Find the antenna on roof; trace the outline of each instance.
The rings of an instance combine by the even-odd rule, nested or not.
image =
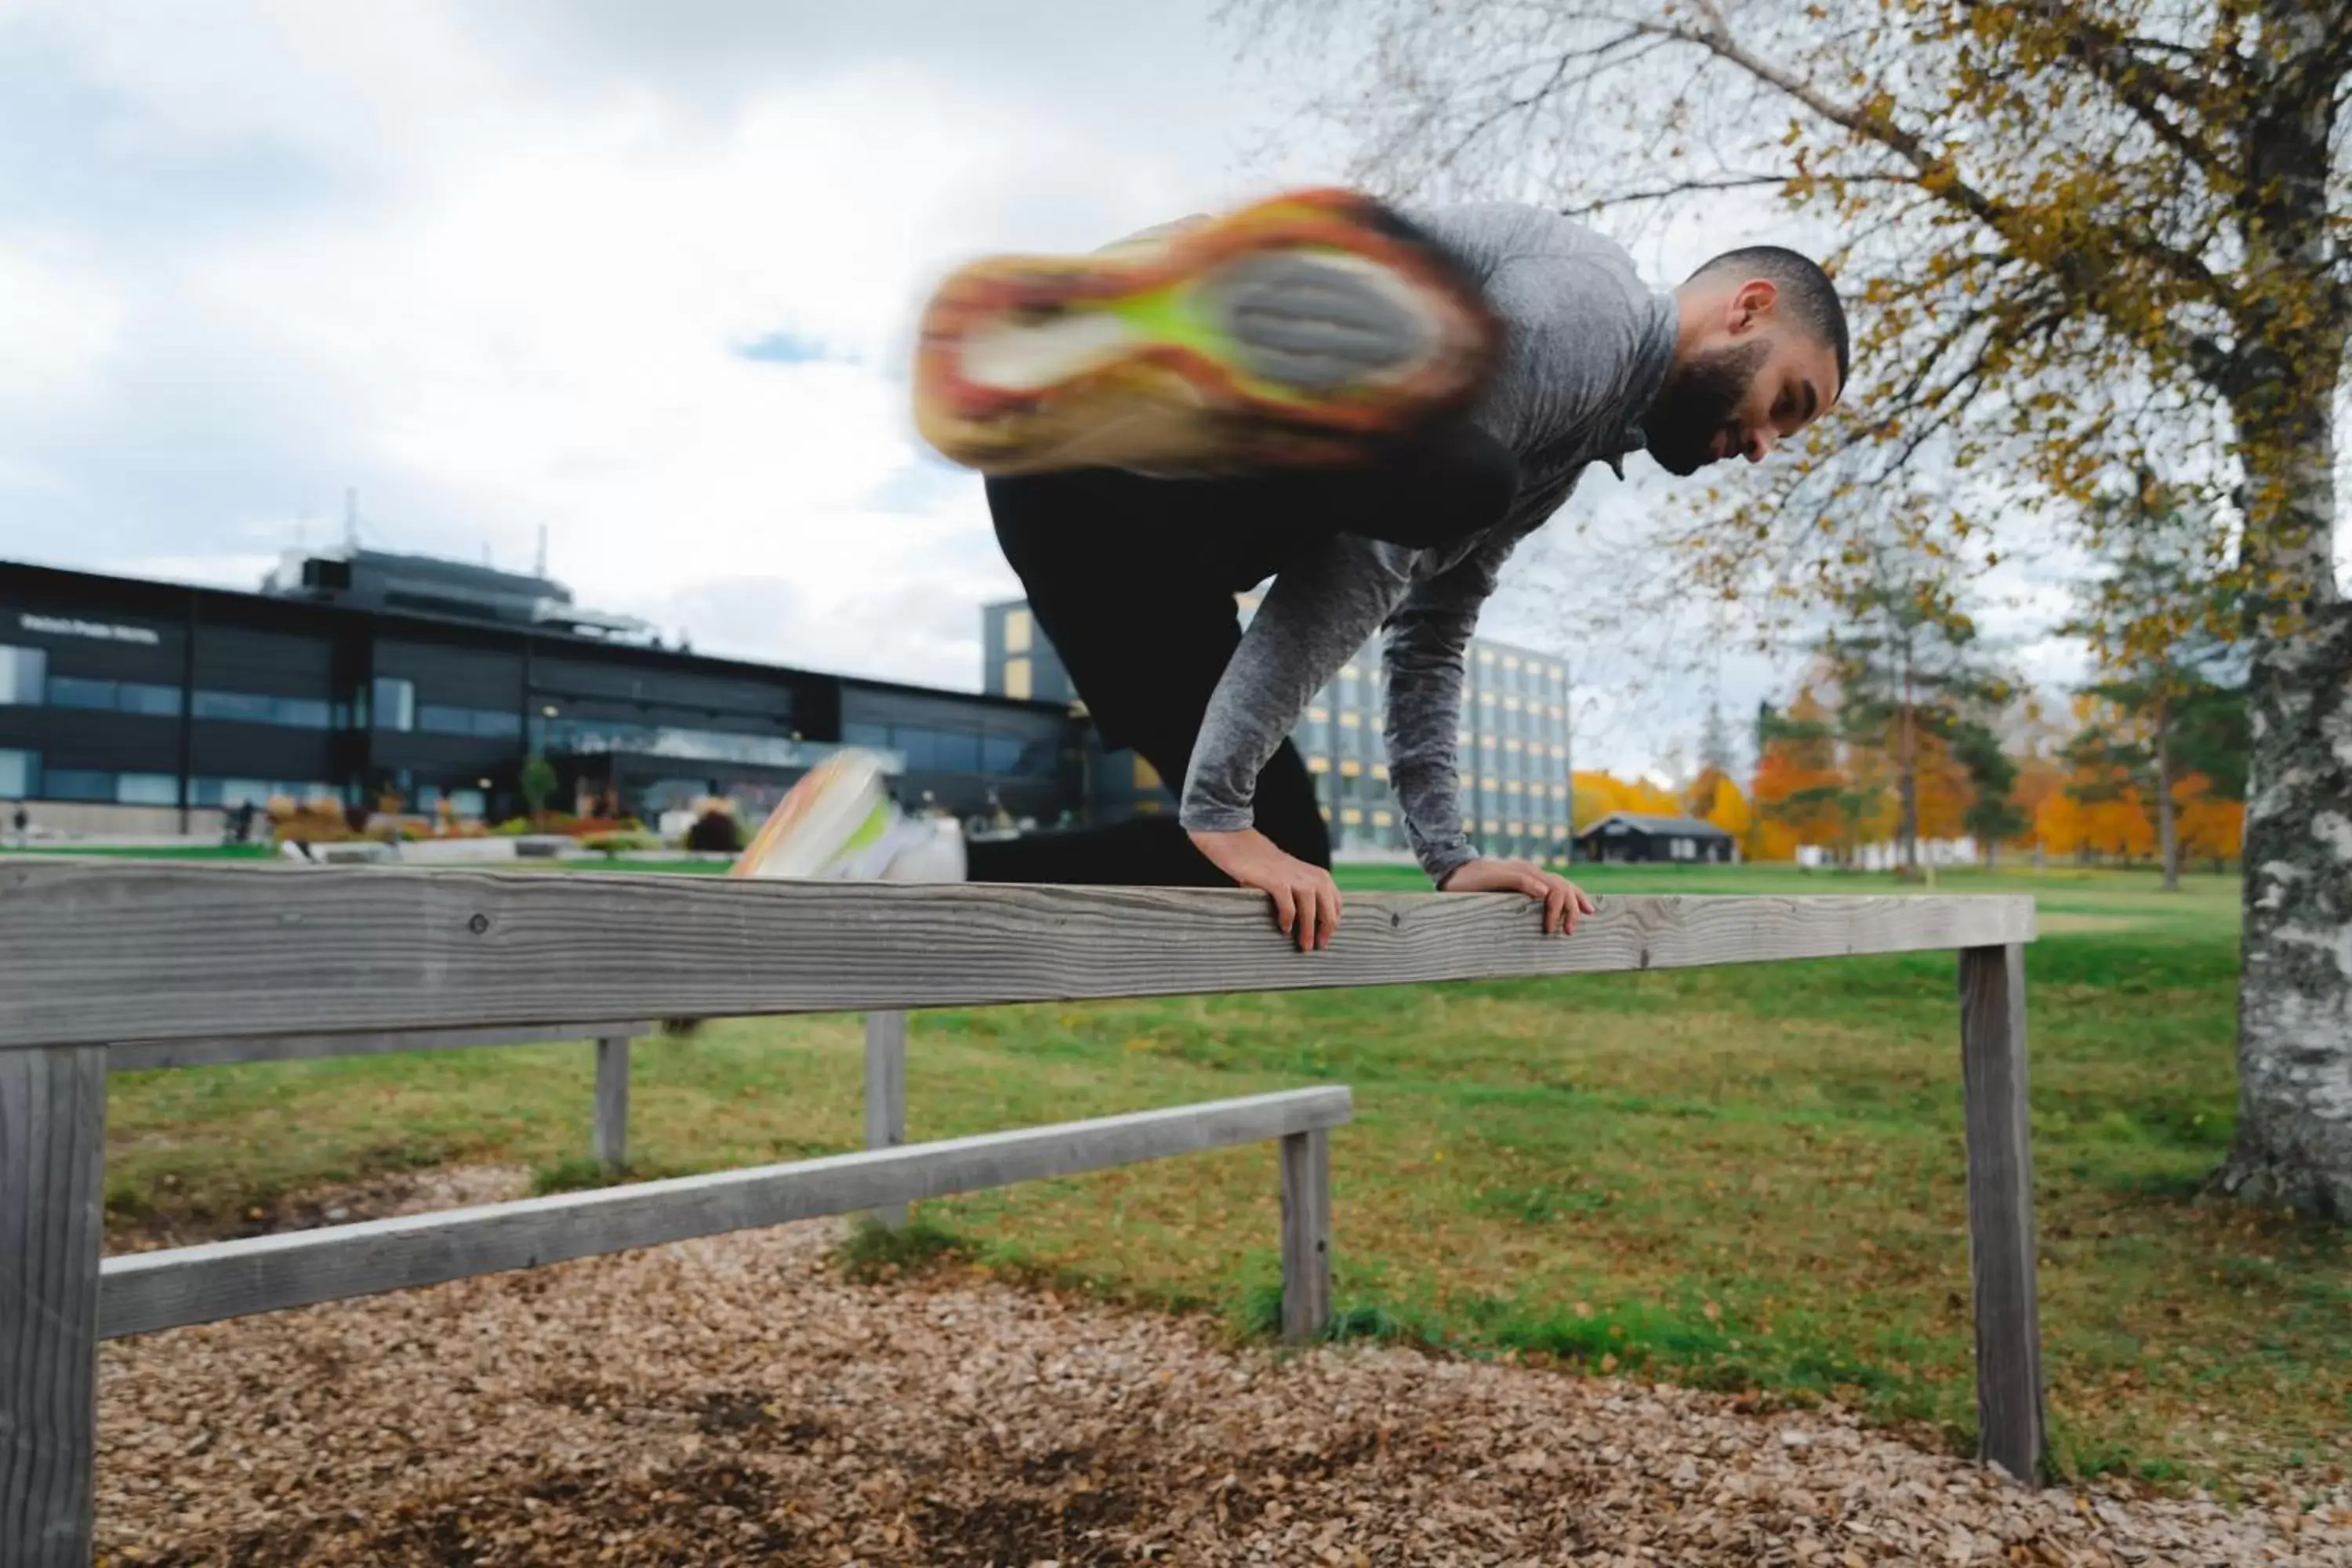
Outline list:
[[[359,547],[359,520],[356,502],[356,487],[347,487],[346,493],[345,525],[345,542],[348,548],[355,552]]]
[[[539,526],[537,557],[535,570],[536,576],[542,580],[546,578],[548,571],[548,528],[543,521]]]

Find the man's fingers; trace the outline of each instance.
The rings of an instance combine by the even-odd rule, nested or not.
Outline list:
[[[1279,930],[1286,934],[1293,931],[1296,915],[1295,904],[1290,889],[1286,886],[1277,883],[1267,889],[1273,900]]]
[[[1320,884],[1320,897],[1323,907],[1323,915],[1321,945],[1327,949],[1339,923],[1341,913],[1341,899],[1335,882],[1327,879]]]
[[[1295,894],[1297,914],[1297,937],[1300,952],[1313,951],[1317,947],[1320,910],[1317,892],[1311,884],[1296,889]]]
[[[1573,915],[1570,898],[1570,889],[1563,882],[1549,888],[1546,900],[1546,931],[1549,935],[1573,930]]]
[[[1597,912],[1597,904],[1591,896],[1580,888],[1574,888],[1575,895],[1583,913],[1589,914]]]

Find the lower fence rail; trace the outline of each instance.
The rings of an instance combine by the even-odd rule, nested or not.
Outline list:
[[[763,1166],[105,1258],[100,1268],[96,1333],[105,1339],[827,1215],[837,1215],[1235,1145],[1324,1132],[1350,1120],[1352,1093],[1344,1087],[1321,1087]],[[1285,1299],[1323,1304],[1297,1315],[1297,1332],[1319,1332],[1328,1306],[1328,1246],[1286,1251]],[[1328,1212],[1327,1194],[1304,1194],[1301,1205]],[[1300,1186],[1285,1160],[1285,1194]]]

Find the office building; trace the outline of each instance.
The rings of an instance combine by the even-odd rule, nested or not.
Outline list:
[[[0,563],[0,800],[26,801],[37,823],[65,832],[215,832],[224,809],[284,794],[433,812],[446,800],[466,816],[496,819],[519,813],[521,763],[536,752],[557,771],[556,809],[586,813],[614,806],[648,821],[706,795],[728,795],[756,818],[816,761],[845,742],[888,753],[901,794],[968,817],[1004,812],[1050,826],[1082,807],[1085,735],[1065,704],[960,693],[694,654],[661,644],[642,622],[580,608],[559,583],[452,563],[344,549],[289,559],[258,593],[240,593]]]
[[[1475,638],[1466,653],[1462,726],[1456,739],[1465,816],[1475,842],[1486,853],[1537,858],[1568,856],[1570,837],[1570,734],[1567,663],[1557,657],[1487,638]],[[1376,637],[1314,698],[1292,738],[1315,775],[1336,851],[1359,854],[1403,851],[1407,841],[1390,781],[1384,729],[1386,679]],[[1024,602],[1015,600],[983,607],[984,689],[996,696],[1076,700],[1066,671]],[[1174,809],[1171,784],[1131,752],[1105,757],[1088,731],[1087,771],[1090,815],[1097,821]],[[1259,602],[1254,594],[1238,601],[1244,623]]]

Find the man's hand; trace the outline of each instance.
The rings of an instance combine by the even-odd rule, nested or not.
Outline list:
[[[1445,892],[1519,891],[1544,903],[1546,934],[1572,934],[1579,915],[1593,913],[1597,907],[1588,894],[1566,879],[1525,860],[1482,858],[1458,866],[1439,886]]]
[[[1290,856],[1254,828],[1236,832],[1192,832],[1191,840],[1221,871],[1243,886],[1267,893],[1272,898],[1280,931],[1296,935],[1300,952],[1326,949],[1340,918],[1340,899],[1336,884],[1328,871]]]

